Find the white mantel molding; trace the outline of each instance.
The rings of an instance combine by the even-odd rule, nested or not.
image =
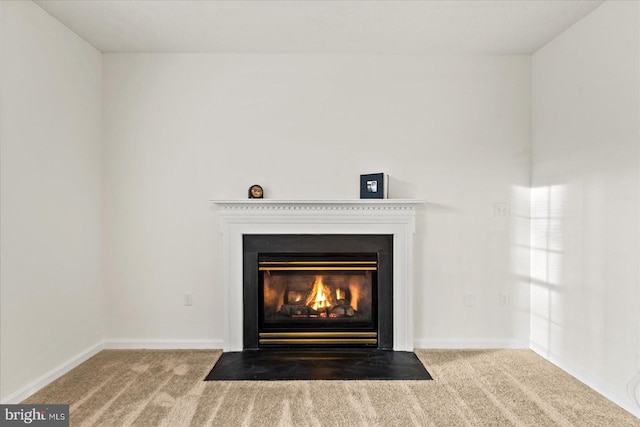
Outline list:
[[[225,296],[224,333],[224,351],[241,351],[243,346],[242,327],[243,294],[242,236],[246,234],[380,234],[393,235],[394,329],[394,349],[400,351],[413,351],[413,236],[415,229],[415,208],[425,205],[425,201],[396,199],[322,200],[286,200],[248,199],[246,200],[212,201],[219,214],[223,247],[223,284]]]
[[[372,212],[389,211],[413,211],[417,206],[422,206],[427,202],[416,200],[392,199],[368,199],[346,200],[279,200],[257,199],[248,199],[244,200],[213,200],[212,203],[218,207],[221,212],[235,211],[234,216],[238,211],[253,212],[275,211],[296,212],[301,210],[308,211],[339,211],[343,212],[358,211],[368,211]]]

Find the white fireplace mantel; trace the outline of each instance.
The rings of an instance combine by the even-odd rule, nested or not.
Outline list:
[[[223,282],[225,302],[224,309],[224,351],[241,351],[243,347],[243,277],[242,236],[246,234],[378,234],[393,235],[393,349],[400,351],[413,351],[413,241],[416,208],[424,205],[425,201],[392,199],[352,200],[284,200],[249,199],[230,201],[211,201],[218,208],[223,244]]]

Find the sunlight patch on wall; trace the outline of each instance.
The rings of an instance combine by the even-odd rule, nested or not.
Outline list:
[[[563,342],[562,336],[566,320],[564,315],[563,304],[562,274],[563,270],[563,223],[566,212],[566,191],[563,184],[531,188],[531,197],[530,239],[531,247],[530,269],[531,279],[531,341],[541,349],[548,350],[553,347],[557,349]]]

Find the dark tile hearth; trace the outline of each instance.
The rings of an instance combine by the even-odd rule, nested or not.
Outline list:
[[[303,349],[291,350],[264,350],[223,353],[204,381],[226,381],[243,380],[266,381],[289,380],[432,380],[431,376],[413,352],[364,349],[316,350]]]

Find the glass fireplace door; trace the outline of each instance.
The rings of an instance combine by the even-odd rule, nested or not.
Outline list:
[[[259,282],[259,346],[326,345],[377,345],[377,263],[376,254],[312,254],[278,255],[260,254],[258,260]]]

